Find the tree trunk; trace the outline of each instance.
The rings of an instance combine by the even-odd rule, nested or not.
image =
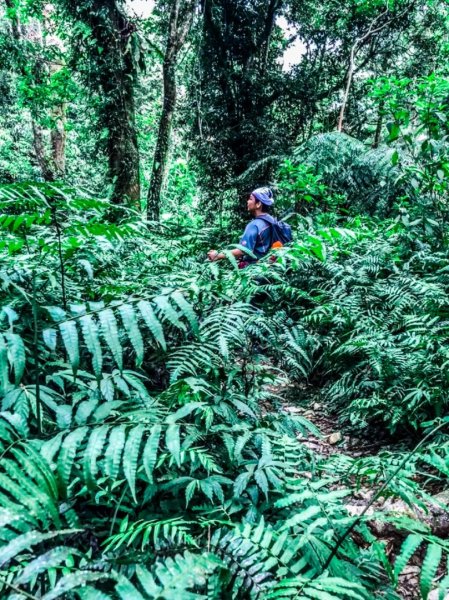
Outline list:
[[[383,17],[388,14],[389,10],[388,7],[372,21],[366,33],[356,40],[350,50],[349,65],[347,74],[346,85],[337,125],[337,131],[342,133],[344,118],[352,83],[355,67],[355,58],[357,53],[362,47],[366,41],[370,39],[373,35],[378,34],[392,23],[396,19],[406,14],[408,8],[399,15],[394,16],[380,25],[379,24]]]
[[[66,143],[65,120],[65,105],[61,104],[52,110],[52,116],[54,123],[51,132],[51,145],[52,159],[55,175],[57,179],[63,179],[65,176],[65,147]]]
[[[87,44],[82,32],[78,34],[78,43],[85,53],[90,67],[86,72],[86,83],[95,92],[100,93],[102,101],[99,110],[100,124],[107,132],[106,149],[108,161],[108,180],[112,188],[111,202],[116,205],[130,204],[138,208],[140,200],[140,176],[139,153],[135,117],[135,107],[134,88],[137,75],[137,67],[134,57],[133,46],[136,42],[135,26],[122,11],[119,0],[61,0],[67,12],[76,23],[82,22],[90,28],[91,38]]]
[[[63,179],[65,176],[65,157],[66,135],[65,125],[66,123],[66,101],[62,99],[52,107],[51,112],[52,126],[50,132],[50,146],[51,158],[54,175],[56,179]],[[46,36],[42,39],[46,47],[53,50],[50,56],[55,55],[55,59],[48,62],[48,66],[50,78],[60,73],[66,64],[63,57],[64,47],[62,41],[56,36],[52,19],[54,11],[54,6],[49,4],[44,7],[44,18],[43,23]],[[59,50],[59,54],[54,51]]]
[[[11,31],[13,36],[16,41],[20,42],[22,36],[20,19],[16,10],[15,5],[13,0],[5,0],[5,4],[10,15]]]
[[[46,149],[46,145],[44,139],[44,133],[42,128],[36,120],[32,117],[33,141],[34,153],[42,175],[42,178],[46,181],[52,182],[56,179],[51,159],[49,159]]]
[[[381,100],[379,104],[378,116],[375,133],[373,142],[372,147],[374,148],[378,148],[380,141],[380,139],[383,123],[384,108],[385,102],[384,100]]]
[[[114,104],[107,102],[105,108],[105,117],[109,114],[111,118],[108,130],[108,143],[107,148],[109,172],[109,179],[113,185],[113,189],[110,201],[115,204],[130,204],[137,208],[140,202],[140,160],[135,120],[135,111],[133,87],[129,82],[123,82],[122,95],[118,102]],[[104,86],[106,93],[111,92],[111,99],[116,97],[114,90],[105,84]],[[117,79],[122,79],[121,72]],[[118,80],[115,85],[120,86]]]
[[[34,155],[43,179],[52,182],[57,178],[53,156],[49,153],[48,132],[43,129],[40,123],[41,109],[33,103],[30,107],[33,138],[33,145]],[[44,44],[44,40],[41,23],[36,19],[32,20],[28,25],[22,26],[17,15],[13,15],[12,32],[19,47],[23,39],[33,43],[36,50],[34,68],[36,82],[40,83],[45,76],[46,68],[43,51]],[[6,4],[9,8],[13,7],[11,1],[7,0]],[[25,68],[22,64],[22,72],[25,73]]]
[[[279,10],[282,4],[282,0],[270,0],[265,20],[265,25],[261,45],[262,56],[261,57],[261,74],[264,75],[266,71],[268,58],[269,49],[272,32],[275,22],[276,14]]]
[[[107,15],[106,22],[100,23],[95,28],[98,44],[103,50],[99,57],[100,67],[100,83],[105,95],[105,100],[102,107],[102,122],[108,127],[108,139],[107,146],[109,173],[109,179],[113,187],[111,198],[113,204],[130,204],[137,208],[140,201],[140,162],[135,119],[135,108],[134,89],[136,74],[136,68],[130,48],[131,38],[134,32],[134,27],[120,10],[114,0],[96,0],[96,4],[107,9],[102,15]],[[93,52],[99,52],[94,46]]]
[[[61,102],[50,109],[53,122],[50,134],[40,126],[41,109],[33,103],[30,107],[32,124],[34,156],[41,172],[42,178],[46,181],[54,181],[65,176],[65,103]],[[41,22],[36,19],[31,20],[27,25],[22,26],[12,0],[4,0],[10,13],[11,33],[16,42],[20,54],[20,44],[24,39],[32,43],[35,49],[35,59],[34,68],[36,83],[42,82],[46,78],[55,74],[61,70],[63,66],[62,62],[46,59],[45,48],[62,46],[60,40],[54,36],[43,35]],[[43,26],[46,34],[50,34],[51,22],[48,16],[52,13],[46,13],[50,4],[44,8]],[[21,72],[26,75],[25,65],[19,60]]]
[[[176,66],[179,53],[184,43],[192,23],[195,6],[195,0],[186,0],[182,6],[183,0],[173,0],[170,16],[169,29],[163,67],[163,108],[159,125],[158,137],[154,156],[152,172],[147,200],[147,220],[158,220],[160,215],[161,194],[164,184],[168,161],[171,129],[177,99],[176,86]]]
[[[164,98],[163,111],[160,119],[157,143],[153,161],[153,167],[148,194],[147,207],[147,216],[149,220],[158,220],[160,215],[160,201],[161,193],[165,179],[167,167],[169,151],[170,135],[176,100],[176,84],[175,65],[168,61],[164,61],[163,72]]]

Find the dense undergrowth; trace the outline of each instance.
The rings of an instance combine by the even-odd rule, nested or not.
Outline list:
[[[345,508],[345,497],[360,486],[384,486],[383,494],[425,507],[429,480],[444,488],[449,469],[445,421],[448,392],[448,257],[442,246],[436,249],[421,220],[409,215],[406,205],[389,219],[343,216],[344,210],[294,217],[295,243],[278,251],[276,262],[266,260],[240,271],[231,257],[221,265],[204,261],[205,251],[222,233],[212,228],[196,229],[185,223],[146,224],[131,214],[114,226],[105,221],[108,204],[59,186],[26,184],[2,187],[0,378],[1,389],[0,540],[0,589],[2,598],[140,599],[145,598],[400,598],[395,590],[401,572],[418,549],[423,552],[420,586],[423,599],[436,586],[443,593],[449,582],[445,569],[449,546],[422,523],[405,516],[384,516],[405,536],[402,548],[393,559],[361,518],[356,524]],[[316,431],[312,423],[285,410],[279,391],[288,383],[312,389],[347,425],[370,432],[386,429],[404,439],[428,437],[402,469],[403,453],[355,461],[343,457],[329,462],[309,450],[301,440]]]

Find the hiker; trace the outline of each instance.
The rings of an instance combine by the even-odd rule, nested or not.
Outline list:
[[[287,224],[278,221],[270,214],[271,208],[274,203],[273,194],[270,188],[266,187],[262,187],[254,190],[250,195],[247,202],[247,208],[253,219],[246,227],[239,244],[252,252],[256,258],[245,255],[241,249],[232,249],[231,253],[236,259],[240,260],[239,267],[242,268],[256,261],[267,254],[272,247],[279,247],[292,240],[291,229]],[[215,261],[224,259],[226,255],[215,250],[210,250],[207,254],[210,261]]]

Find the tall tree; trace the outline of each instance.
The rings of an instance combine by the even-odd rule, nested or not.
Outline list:
[[[352,0],[339,5],[330,0],[318,4],[312,0],[208,0],[203,3],[204,24],[196,85],[191,96],[197,108],[194,130],[197,141],[195,152],[206,173],[203,179],[212,197],[220,190],[266,182],[272,175],[273,157],[284,155],[291,147],[307,140],[316,131],[335,130],[339,111],[344,115],[346,132],[357,132],[367,119],[366,90],[363,85],[373,72],[379,73],[379,67],[390,69],[405,64],[404,49],[411,31],[418,30],[417,24],[429,18],[430,9],[423,0],[399,0],[386,10],[388,3]],[[297,54],[298,64],[289,69],[283,69],[281,63],[289,35],[281,27],[277,17],[282,17],[294,30],[293,36],[302,41],[302,52]],[[426,65],[419,45],[414,46],[425,71]],[[365,113],[358,118],[362,106]]]
[[[42,6],[38,3],[31,12],[26,4],[16,0],[5,0],[10,26],[10,30],[14,43],[11,49],[11,58],[14,68],[18,73],[21,81],[19,87],[23,104],[29,108],[31,115],[31,126],[33,138],[34,158],[38,165],[43,179],[50,181],[63,178],[65,173],[65,91],[64,54],[61,42],[50,30],[52,26],[51,15],[53,6],[49,5]],[[59,77],[62,83],[57,83]]]
[[[52,125],[50,134],[51,136],[51,150],[53,170],[56,178],[64,178],[65,174],[66,118],[66,102],[62,99],[51,107],[51,119]],[[51,58],[48,63],[49,77],[56,82],[61,78],[64,82],[65,77],[66,65],[63,57],[64,53],[64,49],[61,41],[56,34],[54,30],[54,21],[53,17],[54,9],[53,5],[45,5],[43,14],[44,20],[43,19],[44,30],[46,34],[44,38],[47,48],[51,49]]]
[[[176,76],[176,70],[179,54],[185,42],[192,24],[196,4],[196,0],[172,0],[166,46],[163,64],[163,107],[159,124],[159,128],[147,201],[147,215],[149,220],[159,220],[161,192],[163,187],[167,166],[169,151],[170,135],[177,97]]]
[[[197,155],[205,170],[207,187],[229,187],[255,161],[283,148],[284,141],[270,115],[273,104],[285,87],[281,64],[275,60],[283,55],[275,20],[282,11],[282,0],[248,0],[206,0],[202,5],[204,21],[196,85],[191,96],[202,100],[196,103],[197,111],[194,127],[197,139]]]
[[[128,19],[122,0],[83,0],[76,2],[69,0],[60,0],[63,7],[75,21],[74,34],[75,48],[84,59],[84,63],[79,59],[78,66],[91,90],[101,93],[100,112],[100,122],[105,133],[109,172],[109,180],[112,186],[111,201],[115,204],[131,203],[136,206],[140,199],[140,168],[135,116],[135,101],[134,90],[137,78],[139,55],[139,50],[135,24]]]

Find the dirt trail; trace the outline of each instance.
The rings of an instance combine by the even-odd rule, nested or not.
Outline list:
[[[284,410],[292,415],[297,414],[306,418],[317,427],[321,434],[321,437],[314,436],[310,433],[304,437],[303,443],[312,450],[326,457],[335,454],[344,454],[352,458],[358,458],[375,455],[381,450],[388,450],[393,449],[385,439],[377,438],[375,441],[355,435],[352,435],[342,429],[338,422],[338,416],[327,413],[325,405],[315,402],[308,408],[295,405],[291,402],[286,402],[283,406]]]
[[[355,459],[375,456],[382,451],[405,451],[404,445],[392,444],[391,440],[379,435],[375,440],[351,434],[339,425],[337,416],[328,413],[325,406],[319,402],[310,403],[307,407],[299,406],[287,391],[283,405],[284,410],[293,415],[299,415],[309,420],[321,432],[321,437],[316,436],[309,433],[299,438],[311,450],[324,458],[341,455]],[[449,515],[444,510],[432,508],[428,515],[421,511],[414,512],[403,500],[381,498],[374,503],[373,510],[391,511],[397,514],[403,514],[427,523],[441,536],[445,537],[449,531]],[[423,557],[418,554],[411,561],[401,574],[398,590],[399,597],[405,600],[419,600],[421,596],[419,590],[419,577]],[[370,523],[372,531],[380,541],[385,542],[385,552],[392,562],[400,547],[405,536],[391,527],[386,527],[378,521]],[[348,511],[355,515],[360,514],[371,499],[376,490],[372,488],[363,488],[356,491],[353,496],[348,498]],[[438,594],[433,591],[428,600],[438,600]],[[449,600],[448,594],[444,600]]]

